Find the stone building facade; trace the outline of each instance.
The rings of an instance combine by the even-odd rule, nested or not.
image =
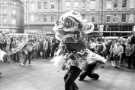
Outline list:
[[[60,16],[62,14],[66,12],[71,10],[75,10],[79,11],[86,20],[94,23],[96,29],[99,29],[100,25],[104,25],[104,31],[108,32],[113,31],[113,32],[117,31],[117,33],[124,33],[123,30],[126,33],[132,31],[133,27],[135,24],[135,0],[25,0],[25,23],[26,31],[34,31],[36,32],[37,30],[43,33],[52,33],[52,28],[54,24]],[[113,35],[117,35],[116,33]]]
[[[104,25],[104,32],[110,34],[110,36],[121,35],[125,35],[133,30],[133,26],[135,25],[135,0],[64,0],[63,3],[65,4],[62,4],[64,8],[63,7],[63,12],[65,12],[72,9],[79,10],[81,12],[85,19],[89,21],[94,23],[97,29],[99,29],[100,25]]]
[[[24,30],[24,13],[23,2],[22,2],[19,0],[0,0],[0,31],[7,32],[7,31],[10,32],[22,32],[23,34]]]
[[[54,25],[59,16],[59,11],[61,7],[60,6],[60,2],[57,0],[24,0],[25,10],[25,32],[32,32],[50,34],[52,33],[52,28]]]

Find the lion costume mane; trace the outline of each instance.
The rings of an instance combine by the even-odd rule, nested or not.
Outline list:
[[[56,23],[53,29],[54,30],[56,39],[60,41],[61,42],[65,43],[66,47],[68,51],[79,51],[85,48],[85,44],[83,40],[84,36],[87,34],[91,33],[94,29],[94,24],[90,23],[86,22],[88,21],[83,20],[81,14],[75,11],[72,11],[68,12],[62,15],[60,18]]]
[[[83,51],[88,53],[89,54],[85,57],[90,59],[91,56],[93,60],[93,56],[94,56],[94,60],[96,60],[96,59],[101,61],[103,62],[107,61],[103,58],[101,58],[101,56],[89,51],[90,50],[85,50],[87,49],[85,39],[84,41],[85,36],[94,31],[94,24],[93,24],[89,22],[88,22],[82,18],[81,14],[75,11],[71,11],[69,12],[68,12],[62,15],[56,23],[53,29],[55,33],[55,38],[60,41],[60,43],[59,48],[57,53],[57,57],[54,57],[52,61],[54,61],[55,62],[57,66],[61,66],[63,63],[65,59],[65,58],[69,58],[64,56],[66,55],[64,54],[71,54],[71,53],[75,54],[75,53]],[[81,55],[80,58],[82,57]]]

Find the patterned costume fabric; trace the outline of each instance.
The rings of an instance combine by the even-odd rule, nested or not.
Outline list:
[[[94,28],[94,25],[92,23],[88,22],[82,18],[81,14],[79,12],[73,11],[69,11],[71,12],[68,12],[62,15],[60,18],[56,23],[53,29],[54,30],[56,39],[60,41],[61,43],[59,44],[64,46],[64,47],[63,49],[61,45],[58,50],[57,55],[64,55],[64,53],[70,53],[68,54],[80,52],[82,51],[87,52],[83,50],[85,50],[87,48],[84,40],[85,36],[86,35],[92,32],[93,32]],[[94,56],[100,60],[99,58],[100,56],[89,51],[87,51],[89,57],[89,60],[91,60],[93,59],[90,59],[91,55],[92,57],[93,58]],[[57,63],[59,62],[60,63],[61,66],[61,64],[60,60],[55,59],[54,61],[54,59],[52,60],[56,63],[55,64],[55,65],[59,65],[60,64],[56,64]],[[103,58],[101,58],[101,62],[102,60],[104,64],[105,59]],[[79,58],[76,59],[79,61]],[[79,56],[82,57],[82,56],[83,55]],[[93,61],[94,60],[95,60],[94,58]],[[59,56],[58,57],[59,59]]]
[[[94,29],[94,25],[93,24],[86,21],[82,19],[82,15],[81,17],[80,13],[73,11],[69,11],[71,12],[66,13],[60,17],[60,18],[55,25],[53,29],[54,30],[56,39],[59,39],[57,40],[62,41],[70,37],[72,37],[72,39],[77,39],[81,38],[82,37],[81,35],[82,33],[87,34],[91,33]],[[75,41],[77,40],[73,40]]]
[[[67,68],[68,70],[64,77],[65,85],[65,90],[78,90],[78,88],[76,84],[75,85],[75,81],[83,69],[86,72],[80,75],[82,76],[80,78],[81,80],[85,78],[86,75],[87,77],[87,73],[88,71],[90,77],[98,79],[99,76],[96,74],[91,74],[94,69],[96,65],[96,61],[100,61],[104,63],[105,63],[106,60],[98,55],[93,53],[88,50],[86,50],[86,45],[84,41],[85,35],[89,34],[89,33],[93,32],[94,28],[94,26],[93,24],[86,21],[82,19],[82,18],[81,14],[75,11],[71,11],[67,13],[63,15],[62,15],[55,25],[53,29],[55,33],[55,38],[61,42],[57,53],[57,57],[56,55],[52,60],[57,67]],[[91,64],[90,60],[94,60],[95,62]],[[89,68],[91,68],[90,72],[89,72]],[[87,64],[89,67],[88,69]]]

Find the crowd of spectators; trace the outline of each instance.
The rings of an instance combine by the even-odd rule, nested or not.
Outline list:
[[[59,40],[58,42],[54,37],[50,36],[38,37],[36,36],[33,38],[25,36],[19,36],[19,37],[15,35],[15,36],[10,37],[3,39],[0,40],[0,48],[1,50],[6,52],[7,54],[5,58],[4,56],[4,61],[7,62],[12,62],[12,61],[17,63],[21,63],[25,64],[27,59],[46,59],[50,58],[54,56],[54,52],[56,51],[59,44]],[[18,48],[20,44],[23,44],[21,43],[25,43],[25,44],[21,49],[16,52],[13,52],[13,49],[17,49]],[[28,38],[28,40],[25,39]]]
[[[126,67],[130,69],[135,69],[135,59],[134,61],[135,55],[135,45],[134,41],[135,39],[132,40],[132,37],[134,36],[130,36],[127,38],[123,38],[119,37],[115,39],[95,39],[97,38],[90,39],[89,43],[88,44],[89,49],[95,52],[96,53],[101,55],[105,57],[108,61],[109,62],[110,62],[113,67],[117,68],[122,67]]]
[[[135,37],[134,33],[133,35],[128,37],[129,38],[123,38],[119,37],[115,39],[107,39],[95,38],[91,38],[88,40],[87,41],[87,47],[94,52],[103,56],[110,62],[112,66],[116,68],[120,67],[125,66],[130,69],[135,69],[135,59],[134,61],[135,53],[135,46],[134,41],[135,39],[131,39]],[[4,56],[4,61],[7,62],[14,61],[14,62],[26,64],[27,59],[29,59],[29,64],[31,63],[31,59],[43,59],[47,60],[50,58],[54,57],[55,53],[58,49],[59,43],[59,41],[54,38],[56,37],[48,36],[47,37],[43,37],[37,38],[37,37],[29,39],[26,45],[24,45],[24,47],[17,52],[12,54],[5,57]],[[10,37],[12,38],[8,38],[0,39],[0,49],[8,53],[10,51],[14,48],[18,47],[18,43],[20,43],[24,41],[24,38],[22,37]],[[31,51],[30,48],[30,47],[32,47]],[[22,62],[22,58],[24,59]]]

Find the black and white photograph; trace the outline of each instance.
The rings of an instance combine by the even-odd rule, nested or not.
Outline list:
[[[0,0],[0,90],[135,90],[135,0]]]

